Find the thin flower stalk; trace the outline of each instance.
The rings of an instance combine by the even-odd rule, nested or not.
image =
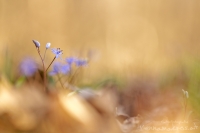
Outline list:
[[[43,75],[44,85],[44,89],[47,93],[48,92],[46,78],[46,71],[44,61],[41,55],[39,47],[38,46],[37,50],[42,62],[43,70]]]
[[[61,80],[60,74],[58,72],[57,77],[58,75],[58,80],[60,83],[63,89],[65,89],[65,88]]]
[[[71,76],[68,81],[68,83],[71,83],[69,84],[73,83],[74,79],[81,67],[78,67],[75,71]]]
[[[56,58],[56,56],[55,56],[45,71],[47,72],[50,67],[55,60]]]
[[[47,42],[45,51],[43,59],[44,61],[45,59],[47,49],[49,49],[51,45],[51,43],[48,43]]]

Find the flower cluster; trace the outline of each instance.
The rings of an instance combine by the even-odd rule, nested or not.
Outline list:
[[[43,70],[39,73],[44,82],[44,87],[45,91],[48,91],[48,81],[47,76],[52,76],[57,75],[59,79],[58,79],[64,89],[65,87],[63,83],[61,78],[64,77],[68,79],[68,84],[73,83],[74,79],[74,76],[75,78],[77,74],[79,69],[80,68],[87,65],[88,63],[88,61],[84,59],[76,57],[69,57],[64,60],[61,57],[62,53],[63,55],[63,50],[62,50],[59,48],[51,48],[51,52],[55,55],[53,59],[47,67],[45,65],[45,58],[47,50],[50,49],[51,43],[46,43],[46,48],[44,53],[43,56],[41,55],[40,48],[41,46],[39,41],[35,40],[33,40],[33,44],[34,43],[41,60]],[[33,76],[39,68],[36,63],[32,58],[25,58],[20,64],[20,70],[21,74],[27,77]],[[62,59],[61,60],[61,62],[58,62],[58,61],[54,63],[54,61],[58,58]],[[52,64],[53,64],[52,69],[49,73],[48,71],[49,69]],[[44,75],[41,75],[42,74]]]
[[[55,56],[53,60],[50,64],[48,68],[47,66],[47,70],[46,67],[44,65],[45,63],[44,62],[46,54],[46,51],[50,48],[51,44],[51,43],[48,42],[46,45],[46,47],[43,58],[42,57],[40,51],[40,42],[36,40],[32,40],[35,45],[36,48],[41,59],[43,66],[44,79],[46,76],[46,72],[51,65],[55,59],[56,58],[60,57],[62,54],[62,50],[59,49],[61,48],[52,48],[51,50],[54,55],[55,53]],[[33,75],[36,71],[38,69],[34,60],[30,58],[27,58],[23,60],[20,64],[20,72],[27,77],[29,77]]]
[[[69,74],[72,70],[73,65],[76,65],[74,66],[79,67],[86,66],[88,62],[86,61],[88,60],[78,58],[76,57],[67,57],[64,62],[65,63],[55,62],[53,65],[53,70],[48,73],[51,75],[55,75],[60,73],[61,74],[65,74],[63,75]]]
[[[43,76],[42,76],[44,83],[44,87],[45,91],[48,91],[48,87],[47,74],[48,69],[52,64],[56,58],[60,57],[62,54],[62,50],[59,48],[52,48],[51,50],[55,56],[51,62],[48,66],[48,67],[45,66],[45,62],[43,61],[45,61],[46,51],[50,48],[51,44],[50,42],[46,43],[46,47],[43,57],[42,56],[40,50],[40,46],[41,46],[39,41],[35,40],[32,40],[35,45],[36,48],[42,62],[43,71],[41,72],[43,72]],[[36,64],[33,59],[24,59],[20,64],[20,70],[21,74],[27,77],[29,77],[33,75],[37,70],[38,68]],[[62,71],[63,73],[67,73],[69,68],[65,67],[67,66],[62,66],[61,72]],[[54,67],[54,72],[55,74],[58,68],[55,65]]]
[[[48,73],[51,75],[55,75],[60,73],[63,74],[68,74],[70,71],[70,66],[67,64],[63,64],[59,62],[55,62],[53,65],[53,70]]]
[[[87,65],[88,61],[85,59],[83,59],[75,57],[68,57],[67,59],[66,57],[66,62],[70,65],[72,65],[74,62],[76,66],[79,67]]]
[[[77,79],[77,75],[81,67],[86,66],[88,62],[87,60],[75,57],[67,57],[64,61],[62,60],[64,62],[56,62],[53,64],[53,68],[52,71],[49,72],[49,75],[54,76],[52,75],[56,75],[58,76],[58,80],[63,88],[67,87],[65,85],[66,81],[67,83],[67,85],[72,85],[74,84],[75,76]],[[65,78],[65,80],[63,83],[63,78]]]

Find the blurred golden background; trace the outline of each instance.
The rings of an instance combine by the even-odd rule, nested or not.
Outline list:
[[[0,99],[5,102],[0,103],[1,118],[5,117],[2,112],[10,111],[16,116],[23,116],[22,121],[14,121],[15,124],[25,130],[29,126],[27,130],[34,128],[26,124],[29,119],[32,123],[32,118],[40,118],[42,122],[44,118],[37,114],[43,109],[49,116],[44,121],[53,130],[57,131],[66,123],[73,126],[72,131],[82,132],[82,129],[68,119],[71,112],[80,122],[84,122],[79,113],[73,110],[79,110],[78,104],[84,113],[88,114],[89,123],[86,127],[93,127],[88,131],[102,132],[99,123],[108,128],[107,124],[114,123],[113,128],[116,123],[113,109],[120,107],[125,108],[125,113],[131,117],[140,118],[139,114],[144,117],[150,120],[167,117],[174,119],[185,118],[186,114],[193,120],[200,118],[200,90],[200,60],[199,56],[200,42],[200,0],[89,0],[82,1],[78,0],[62,0],[58,1],[48,0],[0,0],[0,56],[3,57],[0,61],[0,66],[3,68],[0,77]],[[41,44],[41,52],[44,52],[46,43],[50,42],[52,48],[61,48],[64,53],[62,57],[77,56],[85,58],[90,54],[93,58],[83,73],[84,86],[89,86],[89,90],[93,89],[98,93],[100,92],[100,97],[94,95],[91,101],[83,100],[74,93],[72,94],[68,92],[64,94],[60,91],[58,86],[49,94],[45,96],[35,88],[40,88],[36,86],[31,88],[31,84],[25,83],[25,89],[15,86],[20,76],[10,71],[13,66],[17,69],[20,60],[26,56],[31,56],[39,62],[41,62],[32,39],[38,40]],[[20,110],[29,109],[29,103],[32,107],[30,113],[30,118],[23,115]],[[47,63],[50,63],[54,56],[50,51],[47,51]],[[0,128],[10,129],[10,123],[3,125],[5,119],[3,119]],[[105,76],[116,78],[117,82],[107,80]],[[60,121],[68,111],[65,122]],[[109,103],[111,109],[107,109],[107,105],[109,100],[114,102]],[[4,54],[10,55],[7,61],[2,61],[8,57]],[[45,130],[47,126],[38,124]],[[185,111],[181,101],[184,100],[185,106]],[[36,109],[36,114],[32,114],[32,110]],[[54,122],[59,125],[54,129]],[[37,120],[33,119],[34,123],[36,127]],[[106,94],[111,96],[107,99],[105,98]],[[4,69],[6,63],[9,68]],[[111,116],[110,121],[106,116]],[[2,73],[9,75],[4,77]],[[92,122],[95,126],[89,126]],[[12,90],[7,88],[17,88]],[[96,107],[91,106],[91,102]],[[68,94],[72,95],[71,99]],[[60,117],[56,118],[59,113]],[[96,125],[99,129],[94,128]],[[10,80],[9,84],[6,80]]]
[[[1,55],[7,47],[10,52],[16,61],[21,59],[25,55],[38,56],[31,39],[35,39],[41,42],[44,50],[46,42],[51,42],[53,47],[59,47],[64,50],[64,57],[72,55],[76,55],[80,54],[84,57],[89,50],[95,51],[95,56],[96,62],[91,64],[89,75],[92,77],[93,73],[102,75],[102,71],[106,73],[116,73],[128,75],[135,73],[151,73],[155,74],[163,71],[180,63],[182,59],[189,58],[198,57],[199,46],[200,22],[199,11],[200,13],[200,1],[196,0],[153,0],[149,1],[143,0],[93,0],[80,1],[68,0],[52,1],[46,0],[42,1],[38,0],[14,0],[10,1],[4,0],[0,0],[0,45]],[[49,60],[54,56],[49,52]]]

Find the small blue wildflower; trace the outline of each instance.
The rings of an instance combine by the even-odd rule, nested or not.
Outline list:
[[[40,43],[36,40],[32,40],[36,47],[37,48],[39,48],[40,47]]]
[[[76,59],[75,57],[68,57],[67,59],[66,57],[66,62],[70,65],[77,60]]]
[[[60,71],[62,74],[68,74],[69,73],[71,69],[70,65],[66,64],[67,65],[62,65]]]
[[[53,65],[53,70],[50,72],[48,73],[51,75],[55,75],[59,73],[61,65],[59,62],[55,62]]]
[[[22,61],[20,64],[20,72],[24,75],[28,77],[33,76],[33,75],[37,70],[38,68],[36,62],[31,58],[26,58],[23,60]]]
[[[62,55],[62,50],[59,49],[61,48],[53,48],[51,49],[54,54],[55,54],[56,58],[57,58]]]
[[[48,73],[51,75],[55,75],[60,73],[64,74],[68,74],[69,73],[71,69],[69,65],[67,64],[62,64],[58,62],[55,62],[53,65],[53,70],[50,72]]]
[[[75,60],[76,66],[78,66],[78,67],[87,65],[88,61],[87,63],[87,60],[82,59],[79,59]]]

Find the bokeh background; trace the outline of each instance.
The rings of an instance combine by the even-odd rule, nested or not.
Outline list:
[[[200,2],[197,0],[163,0],[159,1],[155,0],[151,1],[139,0],[127,0],[123,1],[119,0],[104,0],[86,1],[62,0],[58,1],[20,0],[9,1],[5,0],[0,0],[0,25],[1,29],[0,36],[0,49],[3,52],[7,46],[11,54],[18,60],[25,55],[36,55],[37,53],[31,40],[36,38],[44,47],[47,42],[51,42],[53,47],[59,47],[64,50],[64,56],[76,55],[86,53],[90,50],[96,53],[97,62],[91,64],[96,67],[91,67],[91,73],[106,72],[114,71],[123,74],[130,74],[147,72],[148,73],[158,73],[163,71],[180,63],[180,60],[187,58],[198,58],[200,24],[199,10]],[[49,53],[50,58],[54,56]]]
[[[83,1],[73,0],[61,0],[57,1],[49,0],[0,0],[0,55],[4,57],[6,51],[13,60],[13,65],[17,64],[24,56],[31,56],[39,60],[34,44],[32,43],[32,39],[38,40],[41,44],[41,51],[44,51],[47,42],[51,42],[51,47],[60,47],[64,52],[63,57],[72,56],[80,56],[84,58],[89,54],[93,57],[88,68],[84,74],[84,79],[86,83],[90,83],[104,77],[115,77],[119,80],[131,83],[125,88],[147,89],[148,96],[152,97],[153,93],[149,93],[149,88],[160,89],[166,90],[163,95],[154,99],[176,97],[172,94],[182,93],[180,89],[188,90],[190,97],[190,104],[196,115],[200,119],[200,106],[198,102],[200,99],[200,52],[200,0],[153,0],[149,1],[145,0],[87,0]],[[53,57],[52,53],[48,51],[47,56],[47,62],[50,62]],[[172,99],[165,104],[169,105],[173,103]],[[134,114],[139,113],[133,110]],[[144,95],[143,99],[148,98]],[[3,62],[0,61],[2,67]]]

